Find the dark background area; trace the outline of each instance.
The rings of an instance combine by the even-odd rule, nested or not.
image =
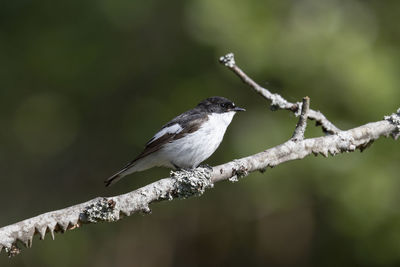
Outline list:
[[[104,188],[103,181],[137,155],[151,136],[166,122],[210,95],[226,96],[248,111],[235,117],[219,149],[206,163],[214,165],[253,154],[286,141],[292,135],[297,119],[287,111],[270,112],[268,103],[249,89],[235,76],[218,62],[218,57],[234,51],[238,64],[260,84],[294,102],[307,95],[311,97],[311,108],[320,110],[342,130],[380,119],[399,108],[400,92],[400,52],[399,1],[314,0],[298,1],[234,1],[220,0],[158,1],[110,0],[88,1],[42,1],[18,0],[0,2],[0,194],[2,202],[0,227],[35,215],[85,201],[97,196],[110,196],[127,192],[168,175],[168,169],[154,169],[129,176],[111,188]],[[151,216],[135,215],[116,223],[91,225],[40,242],[36,236],[32,249],[24,249],[21,255],[9,261],[4,252],[0,256],[0,266],[230,266],[400,266],[400,191],[399,142],[382,138],[365,151],[324,158],[320,156],[283,164],[262,174],[255,173],[237,183],[221,182],[202,197],[155,204]],[[322,135],[321,130],[309,123],[307,137]]]

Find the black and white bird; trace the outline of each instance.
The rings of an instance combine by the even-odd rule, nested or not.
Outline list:
[[[106,186],[113,184],[125,176],[132,173],[142,171],[154,167],[166,167],[175,169],[179,169],[183,168],[188,169],[196,168],[199,164],[211,156],[221,143],[226,130],[233,118],[236,112],[245,111],[245,109],[238,107],[231,101],[226,98],[215,96],[206,99],[200,102],[196,107],[181,114],[166,124],[146,143],[144,151],[136,158],[119,171],[105,181]]]

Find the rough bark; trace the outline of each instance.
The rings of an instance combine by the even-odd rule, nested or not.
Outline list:
[[[268,167],[273,167],[292,160],[301,159],[311,154],[327,156],[345,152],[352,152],[358,149],[363,150],[378,138],[391,136],[396,140],[400,135],[400,109],[395,113],[385,116],[383,120],[366,124],[346,131],[342,131],[328,121],[322,113],[309,109],[309,98],[305,97],[302,103],[289,103],[279,95],[271,93],[257,84],[239,69],[234,62],[233,54],[229,54],[219,60],[232,70],[244,81],[264,97],[271,101],[274,108],[285,109],[295,112],[299,117],[299,121],[296,127],[292,138],[285,143],[253,155],[210,168],[199,168],[192,170],[172,171],[171,176],[150,184],[131,192],[122,195],[111,197],[99,197],[83,203],[55,211],[45,213],[5,227],[0,228],[0,251],[5,250],[10,257],[19,254],[21,250],[18,241],[27,247],[32,246],[33,235],[38,234],[42,240],[48,231],[54,239],[54,233],[75,229],[84,224],[103,222],[112,222],[139,212],[150,213],[149,205],[154,202],[168,200],[176,198],[183,199],[193,196],[200,196],[217,182],[227,180],[234,182],[254,171],[264,172]],[[308,118],[317,121],[328,135],[315,138],[304,139],[304,134]]]

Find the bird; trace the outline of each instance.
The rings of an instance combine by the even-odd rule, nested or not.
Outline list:
[[[230,100],[224,97],[214,96],[201,101],[197,106],[179,115],[163,126],[146,144],[143,152],[130,162],[126,166],[104,181],[105,185],[109,186],[115,183],[125,176],[132,173],[146,170],[153,167],[165,167],[173,169],[192,169],[197,167],[214,153],[222,141],[227,128],[237,112],[245,111],[245,109],[237,106]]]

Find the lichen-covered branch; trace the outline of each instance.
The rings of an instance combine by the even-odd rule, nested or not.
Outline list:
[[[236,65],[233,53],[229,53],[224,56],[220,57],[219,61],[224,65],[234,72],[244,83],[248,85],[252,88],[259,94],[263,97],[271,102],[271,109],[274,110],[282,109],[292,111],[296,116],[300,115],[301,106],[301,102],[295,103],[289,102],[280,95],[272,93],[258,84]],[[334,134],[339,133],[340,129],[330,122],[321,112],[310,109],[308,115],[308,119],[315,120],[317,125],[321,125],[324,132],[330,134]]]
[[[99,197],[84,203],[59,210],[50,212],[4,227],[0,229],[0,252],[3,248],[12,256],[19,253],[18,241],[28,247],[32,245],[33,236],[38,233],[42,240],[48,231],[54,239],[54,232],[62,232],[80,227],[83,224],[102,222],[112,222],[139,212],[150,213],[149,205],[153,202],[178,198],[186,198],[203,194],[206,189],[212,188],[214,183],[225,180],[236,181],[254,171],[265,171],[267,167],[273,167],[291,160],[301,159],[311,154],[317,155],[321,154],[326,157],[330,154],[335,155],[339,153],[355,151],[357,148],[361,150],[380,137],[392,135],[397,140],[400,130],[400,108],[398,112],[386,117],[385,120],[367,124],[347,131],[343,131],[336,134],[315,138],[290,140],[282,144],[251,156],[235,160],[212,168],[212,170],[205,168],[198,168],[192,171],[187,170],[171,172],[171,177],[163,179],[126,194],[113,197]]]
[[[211,181],[211,170],[206,168],[198,168],[192,171],[183,170],[181,171],[171,172],[171,177],[163,179],[126,194],[113,197],[99,197],[86,202],[63,209],[45,213],[37,216],[2,228],[0,228],[0,253],[3,247],[10,257],[19,254],[20,250],[17,243],[20,242],[27,247],[31,247],[34,234],[39,234],[40,238],[44,239],[46,233],[50,233],[54,240],[54,233],[75,229],[84,224],[103,222],[112,222],[120,220],[123,216],[129,216],[135,213],[141,212],[146,214],[151,212],[149,204],[156,201],[169,200],[176,198],[187,198],[191,196],[201,195],[207,188],[211,188],[213,184]]]
[[[316,156],[320,154],[327,158],[329,154],[333,156],[340,153],[347,152],[353,152],[357,149],[363,150],[382,135],[386,137],[391,136],[396,139],[400,136],[399,131],[399,124],[395,124],[388,120],[384,120],[376,122],[369,123],[359,127],[351,129],[347,131],[342,131],[337,134],[320,137],[301,140],[295,140],[291,139],[284,143],[256,154],[214,167],[210,180],[214,183],[224,180],[230,179],[234,176],[238,178],[246,176],[249,173],[256,171],[264,171],[269,167],[274,167],[285,162],[301,159],[312,154]],[[396,119],[400,118],[400,112],[395,115]]]
[[[234,182],[254,171],[264,171],[269,167],[273,167],[291,160],[301,159],[311,154],[327,156],[345,152],[352,152],[358,149],[363,150],[375,140],[382,136],[391,136],[396,140],[400,135],[400,108],[390,116],[385,116],[384,120],[367,124],[347,131],[341,131],[332,125],[323,117],[318,120],[331,135],[314,138],[304,139],[307,117],[315,116],[315,111],[309,110],[309,99],[304,97],[302,105],[289,103],[277,94],[273,95],[264,89],[258,88],[273,100],[273,104],[290,109],[296,105],[293,111],[301,110],[300,118],[293,137],[285,143],[250,156],[232,161],[212,168],[197,168],[193,170],[172,171],[170,177],[162,179],[131,192],[122,195],[111,197],[99,197],[86,202],[62,209],[46,213],[0,228],[0,252],[4,249],[10,257],[20,253],[20,242],[27,247],[32,246],[32,241],[35,234],[39,235],[42,240],[48,232],[54,239],[54,233],[75,229],[84,224],[103,222],[112,222],[139,212],[147,214],[151,212],[149,205],[153,202],[176,199],[183,199],[193,196],[200,196],[208,189],[213,187],[214,183],[225,180]],[[225,63],[231,68],[235,66],[233,59]],[[253,81],[244,74],[243,79],[250,79],[248,83]]]

